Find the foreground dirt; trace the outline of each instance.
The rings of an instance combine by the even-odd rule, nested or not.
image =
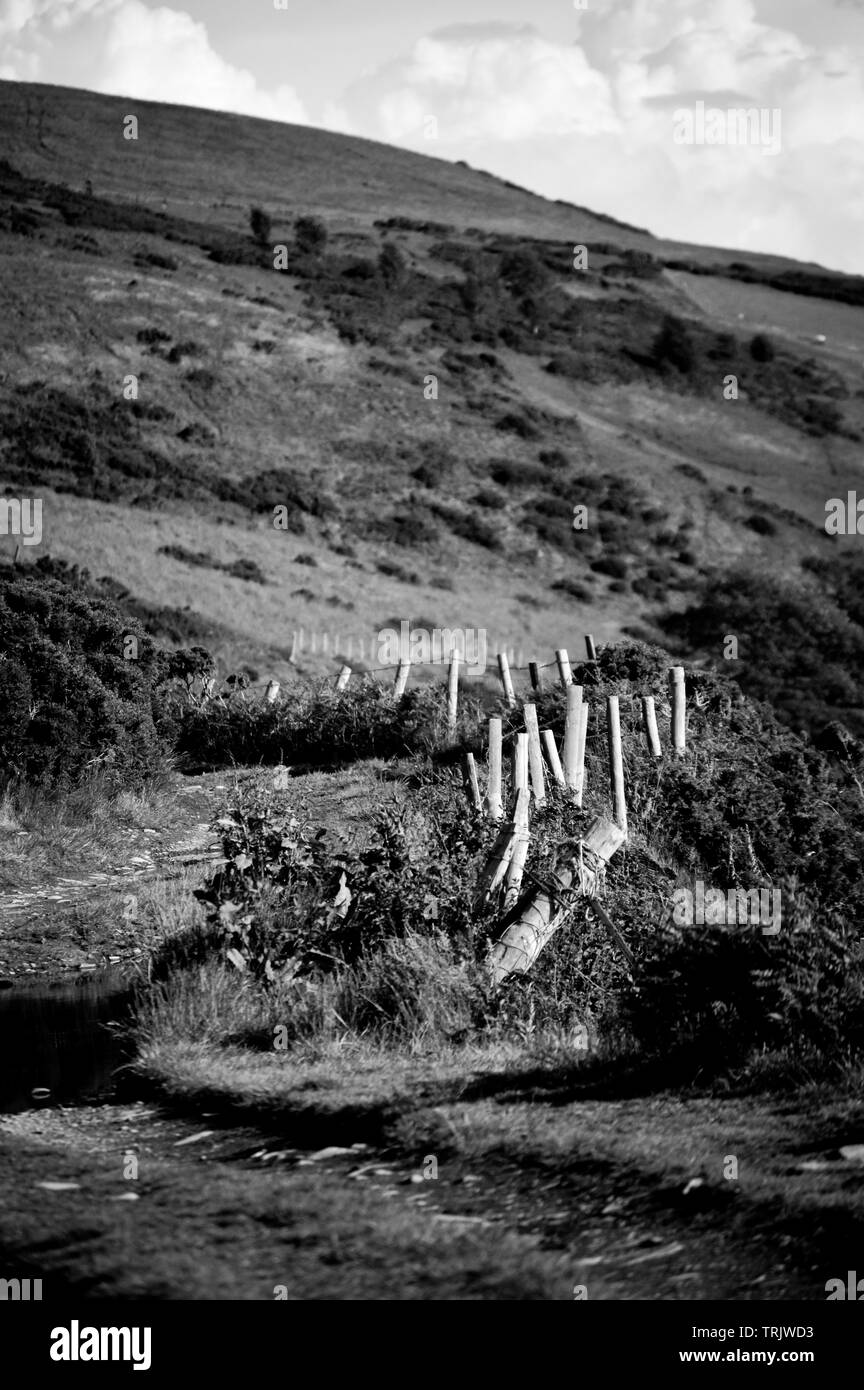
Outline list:
[[[477,1097],[474,1135],[464,1102],[427,1111],[402,1143],[372,1137],[346,1110],[340,1143],[302,1148],[286,1115],[251,1125],[223,1111],[202,1111],[191,1118],[148,1101],[28,1112],[0,1119],[0,1266],[5,1277],[42,1277],[46,1299],[67,1296],[180,1299],[542,1300],[603,1299],[772,1301],[825,1299],[825,1281],[854,1267],[864,1230],[863,1169],[832,1154],[800,1161],[813,1147],[813,1134],[794,1105],[652,1097],[621,1101],[553,1101],[502,1090],[490,1117],[488,1098]],[[693,1161],[725,1147],[721,1134],[741,1150],[741,1180],[723,1182],[718,1163]]]

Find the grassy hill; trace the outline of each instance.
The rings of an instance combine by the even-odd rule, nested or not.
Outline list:
[[[779,702],[792,722],[812,724],[831,712],[860,728],[854,541],[824,536],[825,501],[862,483],[864,281],[777,258],[666,242],[587,210],[544,200],[482,172],[362,140],[247,118],[55,88],[0,82],[4,156],[0,172],[0,483],[7,495],[42,497],[44,538],[21,557],[83,566],[163,640],[208,645],[225,671],[244,664],[261,679],[334,671],[350,639],[374,667],[374,633],[404,616],[424,626],[487,628],[490,654],[505,645],[546,660],[560,643],[580,653],[584,631],[606,643],[629,631],[676,641],[681,656],[721,662],[726,634],[737,636],[742,674],[771,698],[796,680],[767,640],[774,609],[729,602],[736,626],[706,607],[717,578],[755,568],[779,603],[796,594],[808,647],[811,705]],[[297,242],[296,218],[320,219],[329,234],[322,254]],[[817,690],[827,631],[838,676],[830,690]],[[273,226],[258,244],[249,230],[249,207],[262,207]],[[588,507],[588,530],[572,530],[573,506]],[[290,665],[292,633],[303,630],[307,646]],[[138,140],[123,139],[123,118],[138,117]],[[273,528],[275,506],[287,507],[288,530]],[[573,269],[575,246],[587,247],[587,268]],[[723,399],[729,375],[738,378],[739,399]],[[3,559],[12,559],[16,538],[0,536]],[[274,269],[274,246],[286,246],[285,269]]]

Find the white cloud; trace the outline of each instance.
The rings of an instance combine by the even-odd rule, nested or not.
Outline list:
[[[417,41],[410,52],[354,84],[340,102],[345,120],[362,133],[452,158],[463,157],[554,198],[563,198],[682,239],[784,253],[860,272],[864,231],[860,175],[864,162],[864,58],[850,47],[816,48],[788,30],[758,22],[753,0],[713,0],[709,6],[685,0],[593,0],[590,9],[576,12],[578,43],[558,44],[523,26],[451,26]],[[673,110],[699,100],[710,106],[754,107],[781,111],[782,148],[770,159],[758,147],[680,147],[673,142]],[[437,118],[438,141],[425,138],[424,120]]]
[[[302,102],[292,87],[283,84],[272,90],[260,90],[252,73],[232,65],[211,48],[206,27],[181,10],[166,7],[150,8],[139,0],[0,0],[0,70],[4,77],[84,87],[95,91],[237,112],[301,124],[309,121]]]

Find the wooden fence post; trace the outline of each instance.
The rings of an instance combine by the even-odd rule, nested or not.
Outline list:
[[[555,655],[561,684],[564,691],[568,690],[572,683],[572,674],[568,654],[566,649],[557,649]]]
[[[625,836],[619,826],[603,818],[595,817],[588,826],[580,842],[580,856],[569,866],[561,868],[552,876],[548,888],[538,888],[522,907],[517,918],[505,930],[490,952],[489,966],[493,984],[497,985],[510,974],[527,971],[571,910],[565,896],[569,890],[583,896],[593,902],[601,876],[607,863],[624,842]]]
[[[488,768],[486,803],[489,818],[498,823],[503,815],[502,784],[502,720],[498,717],[492,717],[489,721]]]
[[[508,659],[505,653],[499,653],[497,659],[504,693],[508,706],[512,708],[516,707],[516,699],[511,677]]]
[[[563,756],[565,781],[567,788],[574,791],[576,784],[577,751],[580,710],[582,699],[582,687],[570,684],[567,689],[567,707]]]
[[[410,661],[404,660],[399,662],[397,673],[394,684],[394,695],[398,700],[403,694],[406,687],[410,670]]]
[[[574,801],[577,808],[581,808],[582,804],[584,785],[585,757],[589,708],[588,703],[582,703],[579,707],[579,723],[577,739],[576,764],[576,772],[574,792]]]
[[[347,687],[352,673],[352,668],[347,664],[342,666],[337,679],[336,686],[336,691],[342,691]]]
[[[468,793],[470,802],[475,811],[482,814],[483,808],[480,792],[475,760],[473,753],[469,752],[464,757],[464,768]]]
[[[448,730],[451,735],[455,733],[457,721],[459,667],[459,656],[458,651],[454,649],[451,655],[450,661],[448,685],[448,714],[447,718]]]
[[[539,665],[536,661],[528,661],[529,673],[532,689],[538,693],[542,693],[542,677]]]
[[[529,819],[529,798],[527,790],[523,788],[517,795],[514,811],[514,841],[506,876],[506,887],[504,899],[505,912],[518,900],[530,842]]]
[[[597,658],[596,649],[593,636],[591,635],[586,635],[585,640],[587,660],[591,662],[596,662]]]
[[[627,833],[627,817],[625,795],[619,705],[619,696],[610,694],[607,698],[607,728],[610,764],[610,777],[612,790],[614,819],[626,836]]]
[[[491,853],[480,875],[477,893],[477,903],[480,907],[491,898],[503,883],[510,864],[517,837],[517,820],[521,821],[523,809],[527,816],[529,793],[526,785],[517,793],[511,818],[502,824]]]
[[[528,738],[528,754],[532,789],[535,800],[538,804],[545,800],[545,791],[542,756],[536,707],[534,704],[523,704],[523,715]]]
[[[280,683],[272,678],[268,683],[265,692],[265,702],[271,704],[275,702],[278,697],[280,689]]]
[[[686,710],[685,677],[684,667],[671,667],[670,680],[672,684],[672,735],[674,752],[679,756],[684,755],[686,742]]]
[[[528,745],[528,733],[521,732],[516,735],[516,739],[513,748],[513,756],[512,779],[514,796],[518,794],[519,790],[528,790],[528,768],[529,764]]]
[[[565,787],[565,780],[563,770],[552,730],[547,729],[542,731],[541,736],[548,763],[554,779],[559,786]]]
[[[655,758],[662,758],[662,753],[656,716],[654,696],[644,696],[641,701],[646,739],[649,751]]]

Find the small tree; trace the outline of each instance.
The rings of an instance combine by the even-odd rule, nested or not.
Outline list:
[[[253,205],[250,209],[249,220],[252,236],[257,243],[263,246],[271,244],[271,220],[268,214],[259,207]]]
[[[322,255],[326,247],[328,237],[327,228],[319,219],[312,217],[302,217],[295,221],[294,228],[295,244],[300,254],[315,257]]]

